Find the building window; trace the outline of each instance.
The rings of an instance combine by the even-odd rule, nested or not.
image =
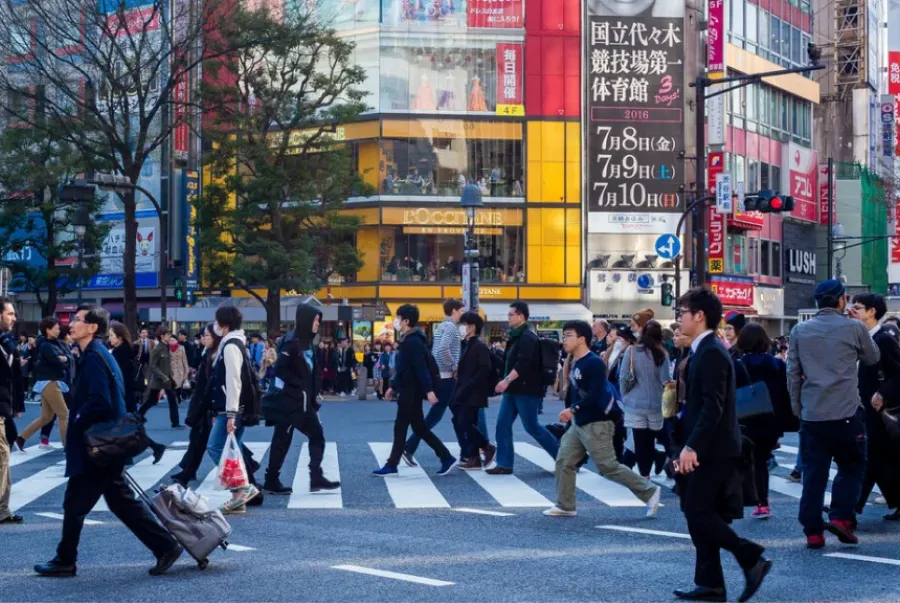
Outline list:
[[[770,183],[770,167],[768,163],[760,162],[760,183],[759,190],[768,190],[771,188]]]
[[[435,138],[401,139],[387,139],[382,141],[382,168],[380,188],[382,195],[423,196],[440,196],[458,198],[462,187],[468,183],[477,183],[486,197],[524,197],[524,187],[522,147],[522,140],[491,140],[463,138]]]
[[[748,250],[747,257],[748,275],[759,275],[759,247],[760,239],[753,237],[748,237]]]
[[[772,164],[771,169],[771,178],[772,188],[775,190],[780,190],[781,184],[781,168]]]
[[[754,4],[748,3],[746,5],[746,15],[745,24],[747,45],[746,49],[751,52],[756,53],[757,31],[757,19],[758,9]]]
[[[781,278],[781,268],[782,264],[781,253],[781,243],[773,241],[771,243],[771,276],[778,278]]]
[[[726,253],[726,273],[733,274],[746,275],[748,270],[747,261],[747,237],[739,234],[729,234],[727,239],[728,241],[728,247]]]
[[[781,43],[781,21],[776,17],[770,15],[769,42],[769,47],[773,54],[778,55],[782,55]]]
[[[771,276],[770,271],[770,242],[767,240],[760,240],[760,251],[759,255],[760,259],[759,264],[759,274],[765,276]]]
[[[466,226],[381,226],[381,263],[383,280],[405,282],[460,282],[462,267],[465,262],[464,253],[464,243]],[[481,282],[493,283],[508,282],[524,282],[524,229],[520,226],[485,226],[475,228],[475,237],[481,269]]]
[[[731,32],[734,37],[742,40],[744,37],[744,16],[745,0],[732,0],[731,7]],[[735,42],[738,46],[743,47],[742,42]]]

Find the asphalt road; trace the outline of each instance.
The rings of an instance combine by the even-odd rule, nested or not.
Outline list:
[[[467,601],[672,601],[672,588],[692,585],[694,555],[676,498],[666,490],[658,517],[648,521],[643,506],[631,506],[631,496],[591,473],[579,473],[578,517],[549,519],[540,513],[555,496],[554,478],[531,438],[517,425],[516,481],[457,471],[447,477],[434,477],[439,462],[425,446],[416,455],[426,473],[404,470],[401,477],[386,480],[370,476],[391,437],[394,408],[392,402],[326,402],[321,414],[331,451],[327,459],[329,477],[343,481],[339,494],[313,495],[303,492],[307,476],[298,435],[285,465],[283,481],[297,479],[294,497],[266,495],[264,506],[228,518],[233,527],[232,548],[212,554],[210,567],[201,573],[186,554],[164,578],[146,575],[153,556],[107,511],[95,509],[82,537],[77,579],[57,580],[35,577],[30,567],[52,557],[60,534],[63,488],[61,449],[38,456],[37,447],[13,455],[13,506],[26,517],[25,525],[0,527],[0,589],[3,601],[358,601],[362,602]],[[734,524],[739,533],[766,546],[775,566],[755,601],[855,601],[896,603],[900,598],[900,526],[880,520],[885,507],[870,506],[859,524],[860,546],[846,547],[830,537],[824,551],[808,551],[797,520],[799,486],[783,479],[795,460],[796,436],[788,436],[778,456],[771,501],[775,516],[767,521],[745,519]],[[146,484],[163,480],[181,457],[176,445],[157,467],[141,461],[132,471]],[[187,432],[170,430],[165,404],[151,411],[151,435],[169,444],[187,439]],[[744,581],[734,559],[724,556],[730,600],[737,600]],[[271,433],[265,426],[248,429],[245,439],[259,455],[266,452]],[[454,441],[448,418],[435,430],[445,442]],[[550,423],[562,404],[547,400],[545,420]],[[198,481],[194,486],[214,498],[222,496]],[[489,410],[489,426],[493,431],[497,402]],[[204,477],[215,469],[208,459],[200,472]],[[29,406],[26,421],[37,415],[37,406]]]

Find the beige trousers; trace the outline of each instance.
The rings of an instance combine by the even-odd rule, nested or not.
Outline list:
[[[30,424],[19,434],[23,440],[27,440],[36,432],[51,421],[55,414],[58,418],[58,425],[62,444],[65,445],[68,416],[68,409],[63,394],[58,385],[58,381],[49,381],[41,393],[41,415]]]
[[[0,416],[0,520],[5,519],[11,515],[9,504],[11,486],[10,469],[10,446],[6,439],[5,423],[5,419]]]

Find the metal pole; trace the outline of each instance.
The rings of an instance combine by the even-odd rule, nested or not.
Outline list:
[[[701,76],[695,80],[696,92],[695,112],[696,120],[696,153],[697,157],[695,193],[698,200],[702,200],[707,195],[706,174],[706,156],[705,147],[706,143],[705,118],[705,95],[707,80]],[[696,252],[695,273],[697,286],[705,286],[707,281],[706,274],[706,205],[701,202],[697,205]]]
[[[828,278],[833,278],[834,272],[833,225],[834,221],[833,210],[834,212],[833,191],[833,181],[834,183],[833,173],[834,165],[833,158],[829,157],[827,161],[828,178],[827,187],[827,273]]]
[[[78,246],[78,267],[77,276],[78,280],[77,295],[77,305],[81,307],[83,299],[83,266],[84,244],[84,237],[79,237]]]
[[[161,323],[165,324],[167,321],[167,288],[168,240],[168,211],[159,211],[160,223],[160,243],[161,247],[160,254],[160,265],[159,269],[160,291],[161,315]]]

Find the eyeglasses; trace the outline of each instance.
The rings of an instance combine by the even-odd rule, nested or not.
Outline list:
[[[511,312],[509,313],[508,314],[508,318],[512,318],[515,317],[519,315],[517,312]]]

